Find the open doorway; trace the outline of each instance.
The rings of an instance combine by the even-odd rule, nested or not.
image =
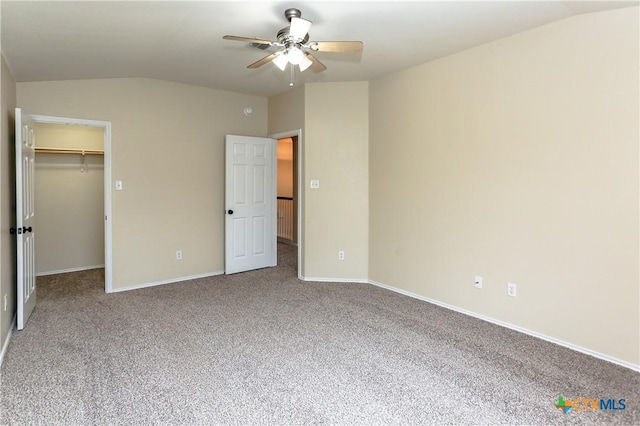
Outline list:
[[[297,136],[277,139],[277,236],[278,242],[290,245],[297,246],[297,199],[296,195],[297,177],[296,157],[297,151]]]
[[[277,139],[277,220],[277,239],[278,263],[292,265],[297,272],[298,221],[298,208],[297,185],[298,179],[297,166],[298,136]]]
[[[301,267],[302,261],[302,204],[300,183],[301,179],[301,165],[302,151],[301,130],[291,131],[269,136],[277,141],[276,151],[277,163],[277,198],[276,219],[278,262],[279,264],[284,260],[288,263],[295,263],[295,268],[300,279],[303,272]]]

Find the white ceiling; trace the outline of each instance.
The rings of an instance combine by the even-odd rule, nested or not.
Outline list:
[[[247,65],[263,57],[266,53],[239,42],[222,40],[224,34],[273,39],[279,29],[289,25],[282,12],[289,7],[300,8],[303,17],[314,22],[310,32],[311,41],[360,40],[364,42],[364,51],[360,54],[317,53],[317,57],[329,67],[327,71],[317,74],[296,71],[296,83],[367,80],[416,65],[519,32],[578,14],[622,7],[637,6],[640,2],[600,1],[371,1],[145,1],[45,1],[39,2],[2,0],[0,4],[2,52],[18,82],[119,77],[149,77],[268,97],[287,90],[290,74],[268,64],[256,70],[246,69]]]

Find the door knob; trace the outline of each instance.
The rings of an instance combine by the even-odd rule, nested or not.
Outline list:
[[[231,209],[226,212],[230,215],[232,215],[234,213],[233,210],[231,210]]]
[[[26,228],[28,227],[23,227],[23,234],[28,232],[32,232],[32,227],[30,226],[31,227]]]

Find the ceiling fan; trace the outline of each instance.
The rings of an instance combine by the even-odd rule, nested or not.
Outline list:
[[[360,53],[363,49],[363,43],[359,41],[315,41],[309,42],[309,31],[313,22],[301,18],[301,11],[295,8],[290,8],[285,11],[284,15],[291,24],[287,27],[283,28],[276,34],[277,41],[229,35],[225,35],[222,39],[246,42],[252,46],[264,50],[273,47],[281,49],[251,64],[246,68],[255,69],[269,62],[273,62],[277,67],[284,71],[288,64],[294,65],[298,65],[301,72],[309,68],[313,73],[318,73],[327,69],[325,65],[316,58],[311,52],[331,52]]]

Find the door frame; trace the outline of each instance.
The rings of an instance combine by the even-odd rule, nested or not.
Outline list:
[[[111,122],[105,121],[71,118],[41,115],[28,114],[31,119],[37,123],[70,125],[102,128],[104,132],[104,215],[105,219],[104,224],[105,256],[105,292],[110,294],[113,290],[112,285],[112,268],[113,264],[112,249],[112,225],[113,221],[112,210],[111,177],[111,164],[112,160],[111,149]]]
[[[297,244],[298,258],[297,260],[298,278],[304,280],[303,261],[303,250],[304,236],[303,232],[304,226],[303,208],[304,202],[304,178],[303,180],[304,170],[303,166],[304,164],[304,147],[302,135],[302,129],[298,129],[279,133],[271,134],[268,137],[276,140],[291,137],[297,137],[297,178],[296,176],[297,192]],[[276,179],[277,179],[277,156],[274,156],[274,167]],[[275,215],[274,223],[277,230],[277,215]]]

